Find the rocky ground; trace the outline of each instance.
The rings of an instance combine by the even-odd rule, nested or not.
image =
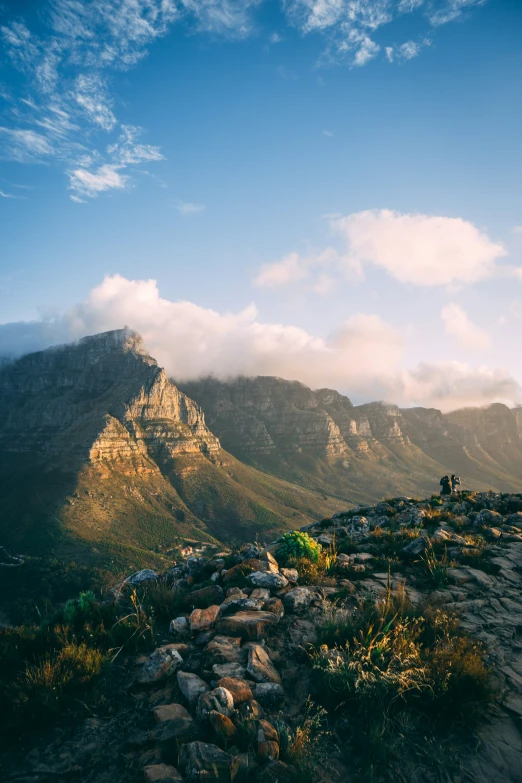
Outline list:
[[[285,783],[304,779],[288,754],[288,742],[302,722],[312,681],[306,648],[316,641],[316,630],[334,601],[342,601],[347,608],[360,599],[403,589],[414,605],[431,596],[458,613],[464,629],[487,647],[488,662],[493,670],[496,696],[475,733],[462,744],[459,770],[446,779],[459,783],[516,783],[522,779],[522,496],[487,493],[470,493],[427,501],[398,498],[369,507],[360,507],[308,526],[307,531],[330,555],[329,565],[314,584],[302,585],[304,574],[278,565],[278,542],[263,550],[252,543],[234,554],[189,558],[161,576],[147,570],[134,575],[116,593],[163,578],[183,597],[185,611],[172,618],[168,633],[152,653],[116,663],[115,714],[108,717],[90,713],[77,727],[62,728],[7,764],[5,778],[30,781],[65,778],[93,783],[136,781],[257,781],[261,783]],[[324,762],[315,769],[311,781],[351,781],[353,770],[334,738]],[[415,771],[415,781],[433,780],[429,769]]]

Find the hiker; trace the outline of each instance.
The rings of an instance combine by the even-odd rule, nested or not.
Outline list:
[[[456,476],[457,475],[452,474],[451,479],[451,489],[453,493],[459,492],[458,488],[461,484],[461,482],[460,477]]]
[[[442,477],[440,481],[441,489],[440,494],[443,495],[450,495],[452,490],[451,489],[451,485],[449,477],[447,475],[443,477]]]

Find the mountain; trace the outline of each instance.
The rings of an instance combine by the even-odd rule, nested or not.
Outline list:
[[[522,491],[522,409],[511,410],[503,405],[463,410],[444,415],[439,410],[422,408],[400,409],[396,406],[378,402],[356,406],[346,397],[330,389],[312,390],[300,383],[262,375],[256,378],[239,378],[224,382],[211,378],[180,384],[180,388],[203,407],[210,427],[220,439],[224,447],[239,459],[257,468],[299,484],[351,502],[372,502],[386,496],[402,495],[422,496],[439,491],[439,478],[446,473],[459,472],[464,486],[475,489],[493,489],[499,491]]]
[[[278,529],[300,526],[340,507],[338,502],[245,465],[223,450],[219,440],[206,425],[202,408],[177,388],[147,352],[139,335],[129,330],[118,330],[81,339],[78,343],[27,355],[0,369],[0,497],[3,511],[0,522],[0,544],[31,556],[51,552],[57,557],[116,568],[148,564],[155,559],[151,552],[164,550],[186,540],[228,543],[261,535],[269,538]]]

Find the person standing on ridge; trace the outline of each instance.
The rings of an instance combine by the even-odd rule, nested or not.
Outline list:
[[[451,485],[449,477],[447,475],[443,477],[442,477],[440,481],[441,489],[440,494],[443,495],[450,495],[452,490],[451,489]]]
[[[451,479],[451,489],[453,493],[459,492],[458,488],[461,484],[461,482],[460,477],[456,476],[457,475],[452,474]]]

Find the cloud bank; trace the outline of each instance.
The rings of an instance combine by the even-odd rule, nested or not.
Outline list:
[[[521,388],[505,369],[482,366],[475,367],[453,362],[425,364],[409,369],[404,368],[405,337],[399,330],[375,314],[354,313],[326,338],[311,334],[302,328],[262,321],[254,304],[237,313],[220,313],[186,301],[170,301],[161,297],[155,280],[137,281],[116,275],[108,278],[90,292],[86,300],[57,317],[30,322],[0,324],[0,355],[17,355],[127,325],[141,333],[150,352],[173,378],[191,379],[211,374],[224,378],[237,375],[276,375],[289,379],[297,379],[313,387],[333,387],[360,401],[386,399],[403,405],[418,404],[440,407],[446,410],[456,406],[501,401],[511,404],[522,399]]]
[[[391,210],[367,210],[329,220],[332,230],[345,244],[339,249],[329,247],[315,255],[302,256],[294,252],[279,261],[263,265],[254,281],[256,285],[276,288],[308,278],[319,268],[328,266],[350,277],[362,278],[366,265],[381,268],[397,281],[425,287],[460,285],[478,282],[492,276],[497,270],[496,262],[507,254],[503,244],[494,241],[485,233],[468,221],[458,218],[420,214],[401,214]]]

